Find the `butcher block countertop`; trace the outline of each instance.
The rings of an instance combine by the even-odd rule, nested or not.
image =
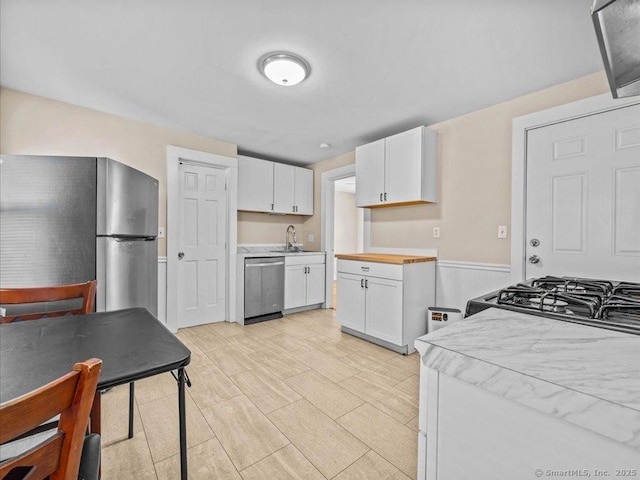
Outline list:
[[[426,262],[436,261],[437,257],[427,256],[406,255],[373,253],[356,253],[354,254],[336,254],[335,257],[339,259],[382,263],[395,264],[404,264]]]

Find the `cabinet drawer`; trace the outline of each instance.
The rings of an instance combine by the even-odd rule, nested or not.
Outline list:
[[[300,254],[294,254],[285,256],[285,265],[302,265],[321,264],[325,264],[325,255],[323,254],[312,255]]]
[[[348,273],[357,275],[370,276],[398,280],[403,280],[403,265],[389,264],[373,262],[367,262],[348,260],[339,259],[337,268],[338,272]]]

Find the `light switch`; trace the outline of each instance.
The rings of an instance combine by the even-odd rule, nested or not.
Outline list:
[[[158,238],[164,238],[165,236],[165,228],[163,227],[159,227],[158,232]]]
[[[505,225],[499,225],[498,228],[498,235],[497,233],[498,238],[502,239],[506,239],[507,237],[507,226]]]
[[[307,240],[309,243],[313,243],[314,241],[314,235],[312,234],[308,234]]]
[[[433,238],[440,238],[440,227],[433,227]]]

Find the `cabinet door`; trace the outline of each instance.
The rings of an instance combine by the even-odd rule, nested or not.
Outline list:
[[[271,212],[273,207],[274,179],[274,163],[267,161],[244,156],[238,156],[238,198],[237,209],[240,210],[266,212]]]
[[[387,203],[395,203],[421,200],[422,191],[422,144],[423,126],[386,138],[385,189]]]
[[[311,305],[325,302],[325,265],[323,264],[307,265],[306,284],[306,304]]]
[[[295,170],[295,193],[294,197],[295,203],[295,213],[303,215],[313,215],[313,201],[314,185],[313,181],[314,177],[314,171],[309,169],[296,167]]]
[[[337,321],[343,326],[359,332],[365,333],[365,297],[363,283],[364,277],[345,273],[338,273],[337,278]]]
[[[285,266],[285,291],[284,308],[288,309],[300,307],[306,305],[306,281],[305,266],[302,265]]]
[[[356,206],[361,207],[383,204],[381,197],[384,193],[385,184],[384,180],[385,150],[385,140],[383,139],[356,148]]]
[[[281,213],[294,213],[294,195],[295,173],[296,167],[284,164],[274,163],[274,194],[273,198],[274,208],[274,212]]]
[[[365,333],[375,337],[392,343],[396,345],[402,346],[402,333],[403,315],[402,304],[403,294],[401,281],[367,277],[366,280],[366,317]]]

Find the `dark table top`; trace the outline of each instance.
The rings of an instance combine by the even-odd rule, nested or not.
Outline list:
[[[143,307],[108,312],[49,318],[0,325],[0,402],[5,402],[35,389],[71,371],[74,364],[89,358],[100,358],[103,362],[97,389],[107,388],[137,380],[186,366],[190,361],[191,351],[158,320]]]

